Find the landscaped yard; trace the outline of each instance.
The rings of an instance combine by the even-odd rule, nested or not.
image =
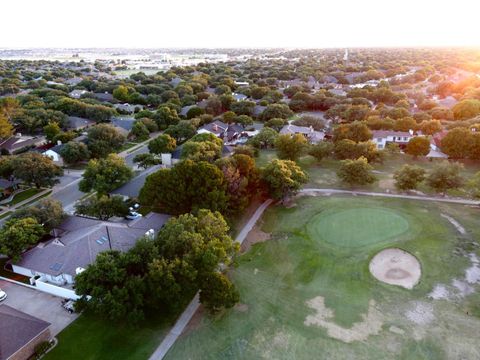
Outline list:
[[[168,359],[453,359],[479,359],[478,332],[480,325],[480,268],[477,262],[480,253],[477,240],[480,235],[478,208],[457,205],[408,200],[345,196],[299,197],[291,207],[276,206],[268,209],[254,235],[262,233],[271,239],[256,244],[238,259],[236,267],[229,274],[240,291],[240,304],[233,309],[213,317],[204,315],[192,323],[167,355]],[[373,256],[384,248],[400,248],[415,256],[421,264],[422,274],[419,283],[411,290],[383,283],[375,279],[369,272],[369,263]],[[457,227],[442,215],[447,215],[461,223]]]
[[[147,359],[160,343],[171,325],[164,320],[151,318],[144,324],[139,327],[133,327],[125,325],[121,325],[102,320],[92,316],[82,315],[58,335],[59,344],[43,359],[50,360],[62,360],[66,359],[73,360],[143,360]]]
[[[31,188],[30,188],[15,195],[12,200],[8,205],[12,206],[17,204],[25,200],[26,200],[44,190],[43,189]]]

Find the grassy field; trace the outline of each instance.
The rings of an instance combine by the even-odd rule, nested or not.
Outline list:
[[[273,207],[266,212],[262,220],[261,230],[272,235],[269,241],[257,244],[237,259],[237,266],[229,273],[240,292],[241,303],[233,309],[213,317],[205,315],[190,326],[189,331],[180,338],[168,355],[168,359],[450,359],[479,359],[478,332],[480,326],[479,285],[468,284],[465,278],[467,269],[473,266],[469,257],[475,252],[479,255],[477,239],[480,235],[478,223],[478,209],[456,205],[392,199],[362,198],[342,196],[326,197],[304,197],[297,200],[293,207]],[[389,247],[399,247],[416,256],[421,264],[423,273],[419,283],[412,291],[375,281],[368,271],[369,260],[379,251]],[[457,219],[466,230],[466,234],[461,234],[441,213]],[[442,299],[432,299],[430,295],[438,286],[443,286],[448,294]]]
[[[425,169],[428,173],[440,160],[429,160],[425,158],[414,158],[404,154],[388,154],[384,162],[380,164],[376,163],[372,164],[374,173],[378,180],[372,184],[355,186],[355,190],[359,190],[383,192],[388,191],[395,192],[393,173],[405,164],[417,165]],[[340,165],[340,161],[333,159],[325,159],[318,163],[312,156],[304,156],[297,163],[308,173],[310,178],[305,187],[335,188],[342,189],[351,189],[352,187],[339,181],[336,173]],[[464,167],[461,175],[467,180],[480,170],[480,162],[466,161],[461,163],[463,163]],[[277,158],[275,150],[269,149],[260,150],[259,156],[256,160],[258,166],[264,166],[271,160]],[[451,190],[447,195],[458,196],[467,196],[465,189]],[[428,186],[422,183],[418,190],[426,194],[436,194]]]
[[[147,359],[161,341],[171,325],[163,320],[152,318],[146,323],[137,328],[129,326],[115,324],[90,316],[82,315],[57,336],[59,343],[53,350],[43,358],[47,360],[62,360],[66,359],[73,360],[143,360]]]

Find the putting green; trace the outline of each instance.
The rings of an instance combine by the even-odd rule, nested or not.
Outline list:
[[[342,247],[357,247],[374,244],[388,240],[403,234],[409,230],[409,224],[408,220],[398,213],[384,208],[370,208],[357,208],[345,210],[329,212],[327,213],[323,212],[316,215],[310,220],[307,226],[309,232],[312,237]]]

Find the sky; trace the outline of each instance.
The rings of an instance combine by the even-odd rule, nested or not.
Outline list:
[[[478,23],[480,4],[479,0],[405,0],[401,1],[383,0],[276,0],[244,0],[240,1],[220,0],[79,0],[4,0],[1,7],[2,16],[0,22],[0,48],[87,47],[162,48],[205,47],[209,48],[268,47],[317,48],[334,47],[461,46],[480,46],[480,27]]]

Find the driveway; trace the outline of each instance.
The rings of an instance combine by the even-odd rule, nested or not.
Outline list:
[[[32,289],[13,283],[5,281],[0,279],[0,288],[8,294],[7,299],[0,304],[4,304],[35,317],[51,323],[50,332],[55,336],[62,330],[78,317],[78,314],[69,314],[61,305],[62,298],[58,297],[36,290]]]

